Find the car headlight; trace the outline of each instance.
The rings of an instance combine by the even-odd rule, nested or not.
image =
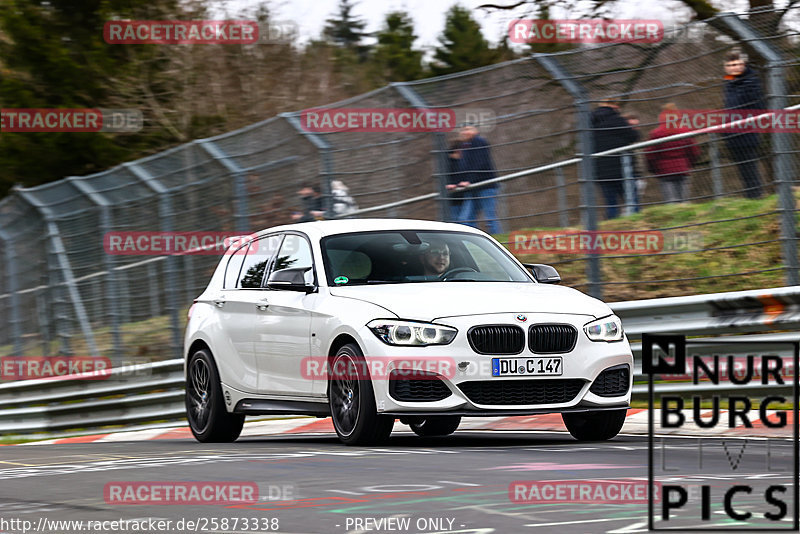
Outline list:
[[[616,315],[611,315],[589,323],[583,327],[588,338],[592,341],[603,341],[607,342],[622,341],[624,334],[621,321]]]
[[[376,319],[366,325],[379,339],[390,345],[411,346],[444,345],[450,343],[456,336],[457,330],[451,327],[428,323],[418,323],[409,321]]]

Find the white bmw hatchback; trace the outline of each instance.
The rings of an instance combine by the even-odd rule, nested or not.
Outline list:
[[[561,280],[552,266],[520,264],[503,246],[482,231],[463,225],[414,220],[364,219],[302,223],[266,229],[223,256],[208,286],[192,307],[185,337],[186,407],[192,433],[201,442],[233,441],[239,436],[246,414],[304,414],[331,418],[339,439],[348,444],[371,444],[388,438],[396,418],[423,437],[454,433],[462,417],[561,413],[568,431],[579,440],[612,439],[621,430],[631,393],[633,358],[620,321],[606,304],[570,288],[555,286]]]

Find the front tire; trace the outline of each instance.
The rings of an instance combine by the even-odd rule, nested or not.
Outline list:
[[[339,439],[347,445],[367,445],[379,443],[389,438],[394,422],[394,417],[377,414],[374,392],[364,356],[357,345],[349,343],[339,349],[331,362],[328,397],[333,424]]]
[[[434,416],[410,423],[409,425],[413,432],[422,437],[427,437],[446,436],[452,434],[458,427],[461,421],[461,416]]]
[[[617,435],[624,425],[627,409],[611,410],[567,413],[562,413],[562,419],[570,434],[580,441],[603,441],[611,439]]]
[[[245,416],[241,414],[228,413],[224,402],[218,372],[214,361],[209,352],[202,348],[191,355],[187,367],[187,375],[185,399],[187,416],[192,434],[199,441],[204,443],[227,442],[233,442],[238,438],[243,427]]]

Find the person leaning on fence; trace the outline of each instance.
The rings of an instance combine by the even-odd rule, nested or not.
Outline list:
[[[477,127],[469,125],[463,127],[459,133],[459,144],[462,162],[460,166],[463,178],[457,185],[461,187],[477,184],[496,177],[495,168],[492,158],[488,141],[480,135]],[[487,222],[489,233],[498,234],[502,232],[496,211],[496,197],[498,193],[499,186],[494,183],[465,191],[463,204],[458,217],[459,222],[472,226],[477,227],[479,213],[483,214]]]
[[[611,100],[605,100],[591,113],[591,126],[593,131],[594,153],[621,147],[639,141],[639,134],[620,113],[618,102]],[[600,186],[604,198],[606,209],[606,218],[611,219],[617,217],[619,212],[619,206],[624,204],[625,193],[624,184],[623,155],[619,153],[605,156],[593,157],[594,163],[595,179]]]
[[[688,197],[688,180],[692,167],[700,156],[699,148],[692,138],[687,137],[682,139],[670,141],[645,148],[648,171],[660,179],[661,188],[664,200],[669,203],[686,201]],[[666,114],[677,111],[677,106],[673,103],[668,103],[663,106],[658,126],[649,135],[650,140],[658,139],[689,131],[681,128],[666,128]]]
[[[448,166],[446,180],[447,199],[449,208],[448,221],[453,222],[458,222],[463,202],[463,194],[460,190],[464,187],[459,185],[462,180],[463,173],[462,166],[463,160],[460,140],[456,140],[450,146],[447,151],[447,160]]]
[[[724,88],[724,105],[727,110],[756,109],[765,109],[764,97],[759,78],[747,63],[747,58],[743,53],[734,50],[726,53],[724,66],[726,74],[726,82]],[[762,184],[758,168],[760,136],[756,133],[725,133],[723,137],[733,160],[736,162],[744,188],[744,194],[746,198],[760,198],[762,194]]]
[[[314,184],[306,184],[297,193],[302,205],[302,211],[292,213],[292,220],[296,222],[307,222],[317,220],[321,220],[325,214],[323,207],[323,198],[321,194],[319,186]]]

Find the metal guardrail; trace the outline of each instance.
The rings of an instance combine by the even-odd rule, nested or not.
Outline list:
[[[23,435],[39,432],[78,431],[103,427],[181,420],[185,417],[183,385],[183,359],[174,359],[161,362],[116,368],[103,380],[85,380],[78,375],[63,378],[22,381],[0,384],[0,435]],[[703,335],[737,334],[751,332],[773,332],[777,330],[800,330],[800,287],[779,288],[611,303],[611,308],[622,320],[629,338],[636,340],[644,333],[679,333],[692,336]],[[683,382],[660,387],[665,392],[724,391],[718,386],[689,386]],[[746,341],[776,342],[800,339],[800,333],[781,333],[766,335],[745,336]],[[634,373],[640,380],[641,343],[632,343],[637,368]],[[720,345],[706,345],[706,350],[723,349],[730,352],[730,338],[717,338]],[[739,341],[736,345],[739,352],[755,350],[757,346]],[[646,386],[638,385],[634,387],[634,397],[641,397],[646,391]],[[763,391],[763,387],[753,384],[753,391]]]

